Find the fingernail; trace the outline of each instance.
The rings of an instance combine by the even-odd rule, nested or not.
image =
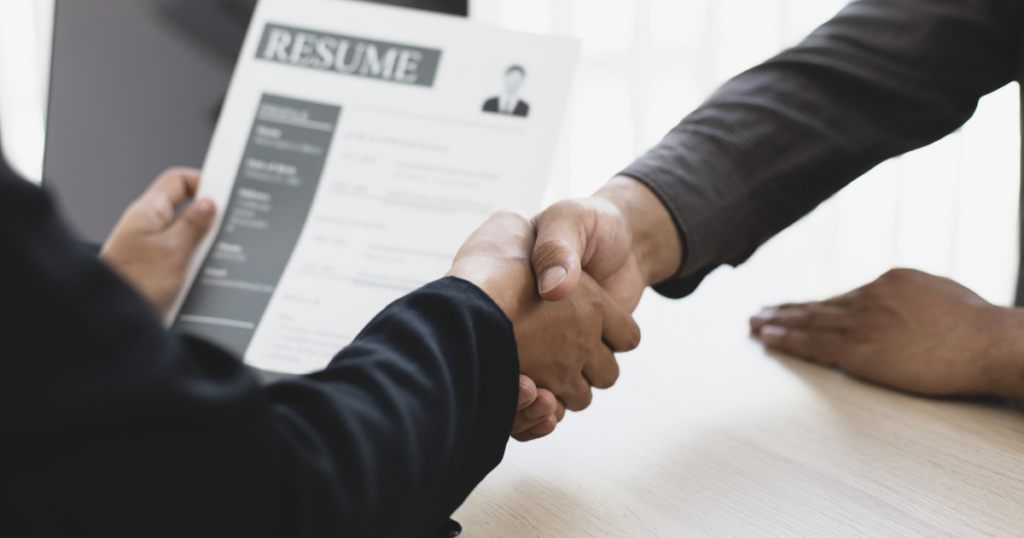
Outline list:
[[[760,334],[763,339],[770,340],[777,340],[785,335],[786,329],[782,327],[776,326],[766,325],[760,329]]]
[[[532,397],[532,394],[530,388],[524,384],[519,384],[519,398],[517,407],[521,407],[530,401]]]
[[[214,209],[214,205],[211,199],[201,199],[197,204],[197,209],[201,212],[208,215],[213,213]]]
[[[523,412],[525,416],[528,420],[536,420],[544,417],[550,414],[552,410],[549,409],[545,401],[540,399],[525,409]]]
[[[776,308],[766,307],[761,309],[758,313],[753,316],[754,319],[764,320],[774,318],[777,312]]]
[[[548,293],[560,285],[567,278],[567,270],[561,266],[555,266],[545,271],[540,280],[540,290],[541,294]]]

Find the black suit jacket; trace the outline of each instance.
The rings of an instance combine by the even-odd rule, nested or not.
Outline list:
[[[81,250],[58,221],[45,194],[0,165],[0,427],[0,529],[9,536],[430,537],[503,456],[518,398],[518,362],[512,324],[488,296],[468,282],[450,278],[433,283],[387,307],[320,373],[263,388],[237,358],[204,341],[168,333],[139,297],[95,257]]]
[[[730,80],[667,135],[662,142],[622,172],[646,183],[661,199],[673,215],[684,242],[685,259],[676,278],[656,289],[675,298],[690,293],[707,274],[724,262],[735,265],[745,261],[763,242],[807,213],[844,186],[888,158],[930,144],[963,125],[974,114],[979,98],[1021,77],[1024,67],[1024,3],[1019,0],[860,0],[852,3],[795,47]],[[1024,286],[1018,286],[1018,304],[1024,304]]]
[[[493,97],[485,102],[483,109],[486,112],[501,113],[499,109],[500,107],[500,97]],[[529,113],[529,105],[524,101],[518,100],[516,107],[510,115],[525,117],[527,117]]]

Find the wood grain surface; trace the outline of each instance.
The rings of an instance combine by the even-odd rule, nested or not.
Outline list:
[[[597,393],[589,410],[567,416],[552,437],[524,444],[510,442],[503,464],[484,481],[454,516],[464,524],[466,538],[763,536],[1024,537],[1024,407],[1011,403],[920,398],[864,383],[835,370],[766,352],[749,334],[747,318],[761,306],[796,299],[766,283],[751,281],[733,270],[719,270],[689,299],[672,302],[649,292],[636,313],[644,338],[639,350],[619,357],[622,373],[617,386]]]

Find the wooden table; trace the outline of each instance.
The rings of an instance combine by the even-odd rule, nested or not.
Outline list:
[[[746,318],[761,306],[794,298],[732,270],[720,270],[692,298],[671,302],[649,293],[635,315],[644,332],[640,349],[620,357],[622,374],[616,387],[596,394],[593,405],[583,413],[569,414],[552,437],[525,444],[511,442],[503,463],[479,487],[455,515],[464,525],[466,538],[759,536],[1024,537],[1024,408],[1010,404],[918,398],[863,383],[834,370],[766,352],[749,334]]]

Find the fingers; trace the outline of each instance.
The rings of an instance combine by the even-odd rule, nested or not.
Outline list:
[[[588,226],[593,226],[582,207],[572,202],[562,202],[549,208],[533,219],[537,232],[537,237],[532,256],[532,264],[537,277],[538,289],[543,299],[551,301],[559,301],[570,295],[576,287],[581,275],[581,261],[587,245]]]
[[[551,392],[544,389],[539,389],[535,400],[517,413],[513,424],[512,433],[520,433],[531,429],[545,421],[550,417],[554,417],[558,408],[558,403],[555,396]]]
[[[550,392],[544,389],[536,389],[534,400],[519,410],[513,424],[512,437],[518,441],[525,442],[546,436],[553,432],[557,424],[565,414],[565,405]],[[534,384],[527,376],[520,376],[521,381],[526,379],[529,383],[521,383],[520,404],[523,400],[523,386]]]
[[[639,345],[641,338],[641,330],[631,315],[624,310],[615,300],[602,289],[598,288],[602,298],[604,315],[602,327],[602,337],[609,347],[616,352],[624,352],[631,351]]]
[[[844,337],[842,333],[830,330],[785,327],[773,325],[766,325],[761,328],[760,337],[763,343],[768,347],[827,364],[837,364],[839,355],[845,347]]]
[[[835,364],[845,345],[845,335],[853,321],[848,308],[831,302],[814,302],[802,304],[789,304],[763,309],[749,320],[753,332],[760,335],[762,342],[769,347],[827,364]]]
[[[592,394],[591,385],[583,375],[576,375],[568,388],[560,393],[558,397],[562,399],[567,409],[576,412],[586,409],[592,401]]]
[[[532,403],[533,403],[537,396],[537,389],[533,380],[529,377],[524,375],[519,375],[519,395],[517,411],[520,411]]]
[[[181,212],[168,231],[178,239],[180,247],[178,251],[189,257],[210,229],[215,219],[216,210],[213,202],[208,199],[203,199],[190,205]]]
[[[612,351],[607,346],[601,345],[597,351],[594,358],[585,364],[582,373],[589,383],[594,387],[600,389],[606,389],[612,387],[618,378],[620,373],[618,364]]]
[[[169,169],[162,173],[150,186],[147,190],[147,194],[152,193],[156,193],[167,197],[178,204],[193,196],[198,188],[201,174],[199,170],[181,167]]]
[[[793,304],[764,308],[750,319],[751,328],[756,334],[764,325],[771,325],[787,327],[800,327],[842,330],[848,328],[851,322],[849,311],[845,307],[823,302],[816,302],[804,304]]]
[[[535,399],[518,411],[517,412],[513,424],[512,433],[519,433],[530,429],[539,424],[549,417],[554,416],[558,408],[558,404],[554,395],[545,389],[537,390]]]
[[[199,171],[185,168],[174,168],[166,171],[154,181],[139,200],[158,216],[164,225],[170,224],[174,216],[175,209],[194,195],[198,187],[200,176]]]
[[[512,438],[521,442],[526,442],[541,438],[546,436],[553,432],[557,424],[554,416],[549,416],[532,428],[523,432],[512,434]]]
[[[634,312],[638,305],[648,284],[636,258],[632,256],[627,259],[622,267],[611,275],[599,282],[600,286],[608,292],[612,299],[628,313]]]

